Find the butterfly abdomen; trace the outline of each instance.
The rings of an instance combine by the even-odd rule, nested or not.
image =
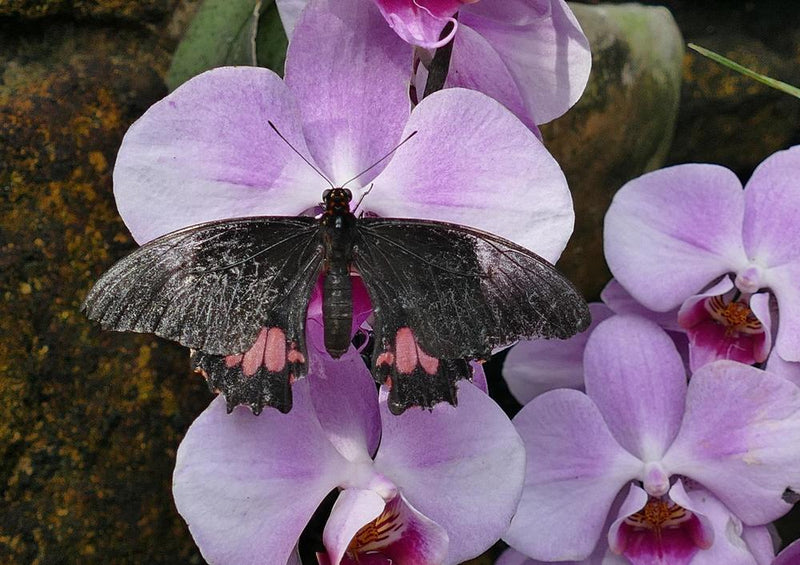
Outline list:
[[[349,272],[342,273],[336,272],[328,272],[323,283],[323,307],[324,341],[326,349],[332,357],[337,358],[344,354],[349,349],[352,320],[352,287]]]
[[[321,234],[325,252],[323,295],[323,308],[324,340],[326,349],[332,357],[339,358],[350,348],[353,313],[352,286],[350,275],[356,226],[356,217],[347,209],[333,209],[329,208],[322,220]]]

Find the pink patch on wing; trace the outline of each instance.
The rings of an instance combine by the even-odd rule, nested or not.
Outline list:
[[[650,497],[644,508],[626,518],[617,532],[617,538],[612,545],[616,551],[628,558],[633,565],[688,565],[699,550],[708,548],[710,544],[705,539],[700,521],[693,513],[668,499]]]
[[[438,369],[439,360],[429,355],[419,348],[411,328],[405,327],[398,329],[395,340],[395,345],[396,367],[398,372],[402,374],[411,374],[419,364],[429,375],[435,375]]]
[[[282,371],[286,364],[287,357],[286,350],[286,337],[284,332],[279,328],[273,327],[268,330],[265,344],[263,362],[267,370],[271,372],[278,372]]]
[[[236,354],[234,355],[230,355],[225,357],[225,363],[227,368],[232,368],[240,364],[243,358],[243,354]]]
[[[242,373],[246,376],[251,376],[255,374],[262,363],[264,356],[264,352],[267,344],[268,328],[262,328],[258,335],[255,342],[251,348],[244,353],[242,361]]]
[[[287,355],[287,359],[289,363],[296,363],[305,364],[305,358],[303,354],[297,349],[297,343],[293,341],[291,344],[290,349]]]
[[[422,367],[428,374],[433,375],[437,372],[439,363],[438,359],[430,356],[418,347],[417,349],[419,356],[419,362]]]
[[[253,345],[245,353],[225,356],[224,360],[227,368],[232,369],[239,366],[243,375],[247,377],[254,376],[262,366],[270,373],[280,373],[286,368],[287,362],[291,364],[302,364],[306,362],[305,357],[298,347],[298,342],[292,341],[288,346],[285,331],[277,327],[262,327]]]
[[[413,334],[408,327],[398,329],[396,336],[395,343],[396,365],[397,370],[401,373],[411,373],[417,365],[417,346]]]
[[[395,357],[391,352],[385,351],[380,354],[376,359],[376,365],[389,365],[389,366],[393,365],[395,361]]]

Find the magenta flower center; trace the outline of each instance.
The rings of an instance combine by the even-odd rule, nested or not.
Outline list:
[[[677,528],[692,517],[692,513],[670,500],[665,500],[650,496],[643,509],[627,517],[624,522],[635,530],[647,530],[653,532],[659,539],[661,536],[661,531],[666,528]]]
[[[624,519],[619,530],[614,551],[627,557],[633,565],[641,565],[657,563],[668,563],[672,565],[688,565],[694,555],[701,549],[707,549],[711,543],[711,539],[706,539],[699,519],[690,511],[669,499],[651,496],[642,509]]]
[[[705,307],[712,319],[719,324],[725,327],[725,337],[733,337],[737,336],[741,333],[748,334],[759,334],[765,331],[762,324],[747,304],[737,300],[726,303],[724,296],[715,296],[708,298],[705,302]]]

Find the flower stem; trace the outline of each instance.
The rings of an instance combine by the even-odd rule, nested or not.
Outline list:
[[[423,95],[423,99],[433,93],[443,88],[448,74],[454,39],[436,50],[428,70],[428,77]],[[444,38],[452,32],[453,23],[449,22],[442,31],[440,37]],[[453,17],[457,18],[457,14]]]

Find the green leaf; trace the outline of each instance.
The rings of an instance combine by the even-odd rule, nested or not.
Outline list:
[[[288,42],[286,34],[279,16],[276,4],[271,0],[263,10],[258,25],[255,43],[258,64],[271,69],[282,76]]]
[[[268,67],[275,69],[272,65],[279,64],[281,70],[286,46],[285,33],[281,44],[279,40],[283,30],[273,0],[205,0],[192,21],[177,48],[166,76],[168,89],[173,90],[188,79],[209,69],[226,65],[256,65],[261,61],[257,55],[261,54]]]
[[[791,85],[758,73],[708,49],[689,43],[688,47],[718,63],[773,88],[798,98],[800,98],[800,88]]]

